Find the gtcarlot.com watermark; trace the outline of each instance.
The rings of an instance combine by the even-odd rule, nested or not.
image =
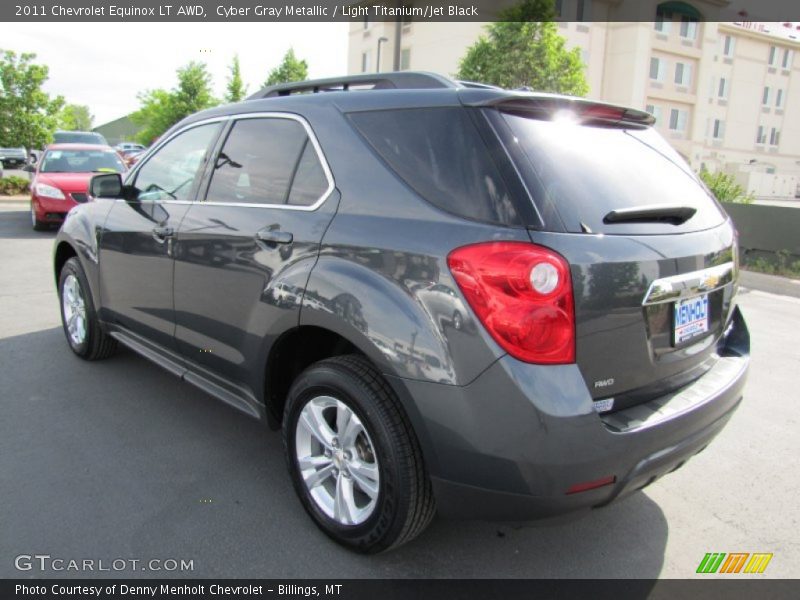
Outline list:
[[[77,559],[73,558],[55,557],[48,554],[20,554],[14,558],[14,566],[19,571],[60,572],[109,572],[132,571],[173,572],[189,572],[194,571],[194,563],[193,559],[156,558],[152,559],[123,558],[106,559],[86,558]]]

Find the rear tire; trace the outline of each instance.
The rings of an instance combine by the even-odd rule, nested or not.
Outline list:
[[[59,275],[58,291],[63,327],[68,344],[75,354],[85,360],[99,360],[107,358],[115,352],[117,345],[116,341],[102,330],[89,290],[88,282],[80,262],[76,257],[71,257],[64,265]]]
[[[378,553],[410,541],[426,528],[435,514],[435,502],[417,439],[391,388],[371,363],[360,355],[346,355],[323,360],[309,367],[295,380],[288,394],[284,417],[283,432],[285,456],[295,489],[305,509],[322,531],[338,543],[362,553]]]

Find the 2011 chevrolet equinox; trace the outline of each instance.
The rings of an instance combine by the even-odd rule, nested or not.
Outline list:
[[[288,467],[303,507],[326,534],[357,551],[377,553],[418,536],[437,512],[477,518],[526,519],[601,506],[641,488],[685,463],[720,431],[740,402],[749,360],[749,334],[735,301],[738,271],[735,229],[727,215],[682,159],[651,127],[653,118],[641,111],[567,97],[505,90],[408,71],[268,87],[246,101],[197,113],[171,128],[127,176],[100,174],[91,183],[92,201],[72,209],[57,237],[54,262],[66,338],[73,352],[87,361],[108,357],[120,342],[211,394],[283,432]]]

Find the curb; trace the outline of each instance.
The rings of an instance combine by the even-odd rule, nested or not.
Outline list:
[[[774,275],[770,275],[741,269],[739,272],[740,278],[740,285],[744,288],[766,292],[774,294],[793,297],[800,298],[800,280],[793,279]]]

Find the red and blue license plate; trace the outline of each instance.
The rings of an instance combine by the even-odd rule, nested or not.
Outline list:
[[[674,345],[679,345],[687,341],[708,331],[709,327],[709,311],[708,294],[684,299],[676,302],[674,306],[673,333],[673,341]]]

